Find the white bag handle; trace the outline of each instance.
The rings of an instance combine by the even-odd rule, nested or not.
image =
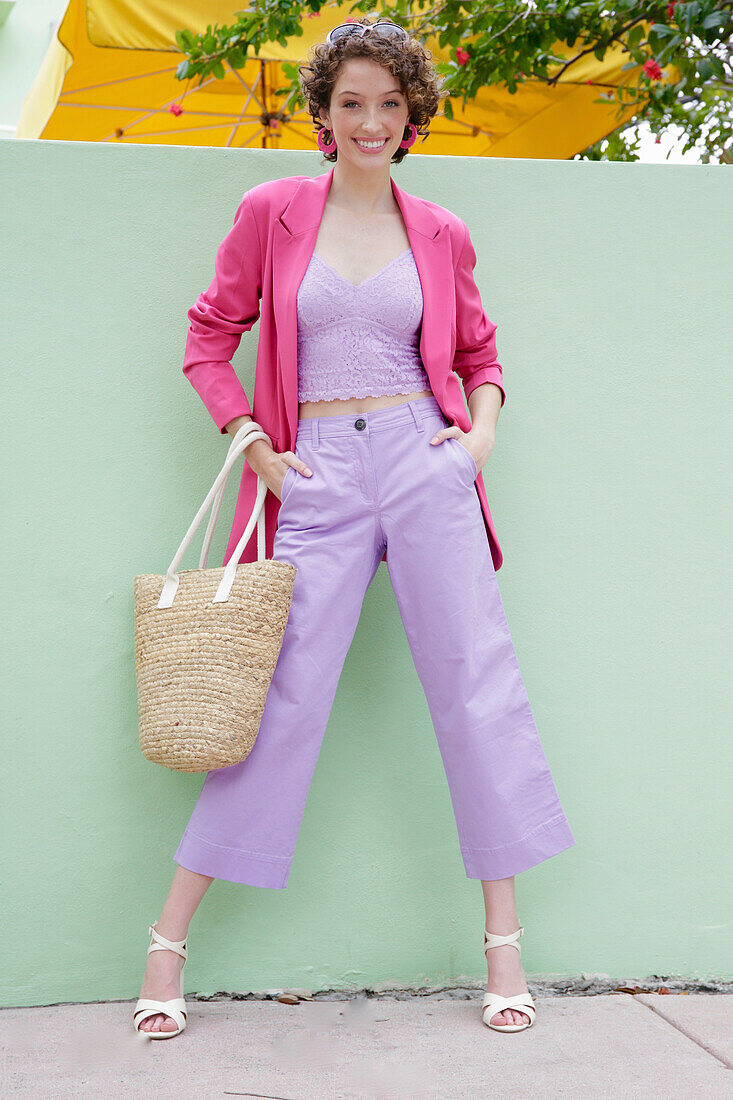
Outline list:
[[[229,466],[215,498],[200,555],[199,568],[207,568],[208,555],[213,537],[214,530],[225,491],[228,477],[232,467]],[[259,431],[258,438],[264,438],[271,442],[259,425],[253,422],[245,422],[232,439],[224,464],[225,469],[229,458],[233,456],[234,449],[241,440],[246,437],[247,432]],[[258,523],[258,558],[265,557],[264,540],[263,536],[261,552],[259,543],[260,527]],[[254,440],[249,439],[246,446]]]
[[[157,608],[171,608],[179,583],[178,567],[208,508],[213,506],[201,554],[199,568],[206,568],[209,550],[229,474],[237,458],[256,439],[264,439],[272,446],[271,440],[256,421],[246,421],[233,438],[223,466],[191,524],[166,572],[166,577]],[[239,559],[256,523],[258,560],[263,560],[266,556],[264,509],[267,486],[263,479],[258,476],[255,503],[245,529],[226,566],[216,593],[213,602],[225,602],[229,597]]]

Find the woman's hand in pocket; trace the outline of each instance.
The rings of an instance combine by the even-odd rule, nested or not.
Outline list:
[[[250,445],[245,452],[245,457],[249,465],[256,475],[263,479],[268,489],[281,501],[283,483],[288,470],[292,465],[300,475],[310,476],[311,472],[304,462],[298,458],[292,450],[279,453],[263,440],[257,440]]]
[[[312,476],[312,470],[290,450],[280,454],[275,453],[277,464],[276,470],[272,475],[272,479],[265,477],[266,483],[282,503],[282,490],[285,478],[289,469],[293,467],[300,476]]]
[[[431,445],[438,445],[448,438],[453,437],[467,450],[473,459],[479,472],[486,463],[494,448],[495,441],[493,435],[474,427],[465,434],[456,424],[440,429],[430,441]]]

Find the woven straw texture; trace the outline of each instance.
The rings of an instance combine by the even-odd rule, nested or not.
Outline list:
[[[238,565],[228,601],[212,603],[225,567],[182,570],[173,606],[159,610],[157,606],[166,576],[140,574],[134,579],[134,641],[140,728],[140,748],[149,761],[183,772],[201,772],[240,763],[254,746],[267,694],[282,645],[297,569],[289,563],[270,558]]]

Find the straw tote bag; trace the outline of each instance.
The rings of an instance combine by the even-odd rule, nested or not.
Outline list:
[[[233,439],[222,468],[181,543],[165,575],[141,574],[134,578],[134,646],[138,698],[140,747],[147,760],[178,771],[199,773],[240,763],[253,747],[284,636],[297,569],[290,563],[265,557],[264,502],[268,486],[258,477],[255,504],[244,531],[226,566],[207,569],[208,553],[229,474],[237,458],[256,439],[269,439],[258,423],[245,422]],[[176,571],[209,506],[213,506],[197,569]],[[258,555],[256,562],[237,564],[256,522]]]

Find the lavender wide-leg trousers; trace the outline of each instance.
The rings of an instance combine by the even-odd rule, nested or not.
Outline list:
[[[467,877],[491,880],[512,876],[575,844],[542,748],[504,612],[475,484],[477,464],[456,438],[432,446],[429,440],[449,422],[432,396],[360,414],[299,419],[294,453],[314,471],[309,478],[291,467],[285,478],[272,556],[297,566],[292,603],[282,646],[253,750],[241,763],[209,772],[173,859],[183,867],[212,877],[262,887],[286,887],[306,800],[344,662],[359,620],[363,598],[384,554],[417,673],[424,690],[446,774]]]

